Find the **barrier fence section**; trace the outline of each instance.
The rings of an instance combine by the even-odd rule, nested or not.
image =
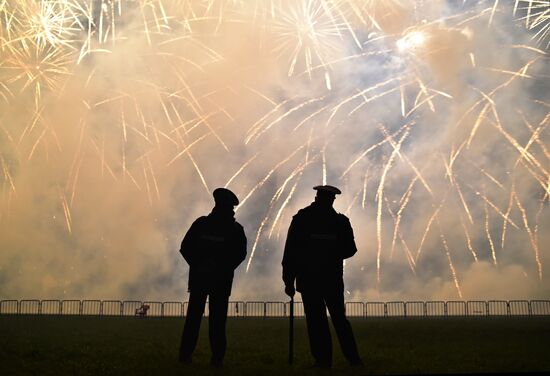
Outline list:
[[[490,300],[486,301],[402,301],[380,302],[345,302],[346,313],[348,317],[439,317],[512,316],[550,316],[550,300],[512,300],[508,301],[500,300]],[[95,300],[45,300],[30,299],[26,300],[0,300],[0,315],[77,315],[110,316],[168,317],[185,317],[189,302],[169,301],[165,302],[147,301]],[[228,305],[228,317],[288,317],[290,310],[290,302],[272,301],[230,301]],[[294,303],[294,316],[299,317],[304,317],[304,308],[302,302],[298,301]],[[204,315],[208,316],[209,312],[207,303]]]

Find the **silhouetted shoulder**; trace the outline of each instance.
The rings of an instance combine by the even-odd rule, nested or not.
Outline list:
[[[310,214],[311,208],[312,207],[308,206],[299,210],[293,217],[293,219],[300,219],[306,217]]]
[[[206,226],[207,226],[208,220],[206,216],[201,216],[196,219],[192,224],[189,229],[186,235],[186,238],[193,238],[203,231]],[[184,237],[184,241],[185,243],[185,239]],[[182,246],[183,248],[183,244],[182,242]]]
[[[346,215],[339,213],[337,213],[337,215],[340,221],[344,222],[349,224],[350,223],[349,219]]]
[[[195,220],[193,224],[202,224],[206,222],[207,218],[207,216],[203,216],[199,217]]]
[[[243,231],[244,233],[244,228],[239,222],[235,221],[233,225],[235,230],[239,231]]]
[[[341,229],[347,229],[346,231],[352,230],[352,226],[349,219],[346,215],[339,213],[337,213],[337,220],[338,224]]]
[[[312,217],[308,214],[307,206],[306,208],[300,209],[292,218],[291,225],[295,228],[302,226],[303,224],[308,222],[308,218]]]

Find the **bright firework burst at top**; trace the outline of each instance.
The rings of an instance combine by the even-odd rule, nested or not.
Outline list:
[[[0,207],[0,297],[99,297],[182,299],[186,271],[177,252],[179,239],[194,218],[210,209],[212,188],[227,185],[242,198],[236,214],[249,235],[249,257],[236,279],[236,298],[270,299],[282,294],[280,281],[282,245],[291,216],[314,196],[310,187],[322,183],[338,185],[344,190],[336,208],[351,218],[361,255],[345,267],[350,299],[509,298],[548,297],[547,254],[548,203],[550,191],[548,56],[550,22],[548,1],[340,0],[41,0],[0,1],[0,157],[2,184]]]

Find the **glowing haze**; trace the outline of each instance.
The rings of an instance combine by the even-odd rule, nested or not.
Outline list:
[[[213,188],[226,185],[242,199],[236,214],[249,239],[248,258],[237,271],[232,299],[282,299],[281,268],[282,247],[292,215],[313,200],[312,186],[325,182],[340,187],[344,193],[335,201],[336,209],[350,217],[360,252],[346,264],[345,277],[348,299],[517,299],[550,297],[549,261],[550,133],[549,5],[546,1],[344,0],[0,0],[0,298],[98,298],[186,300],[187,267],[178,252],[180,240],[194,219],[211,211]]]

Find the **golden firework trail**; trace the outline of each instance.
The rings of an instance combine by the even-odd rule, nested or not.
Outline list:
[[[192,156],[190,152],[187,152],[188,156],[192,163],[196,171],[200,178],[203,185],[208,193],[210,194],[210,189],[209,189],[205,178],[200,168],[193,157]]]
[[[387,137],[389,142],[396,152],[399,157],[407,163],[414,172],[429,193],[433,196],[433,192],[429,185],[422,175],[418,169],[410,160],[407,156],[400,152],[392,138],[382,126],[383,135]],[[403,126],[408,128],[414,125],[414,122]]]
[[[442,231],[439,219],[436,220],[438,226],[442,243],[444,247],[445,252],[448,262],[451,273],[458,295],[460,299],[464,299],[459,281],[456,270],[452,261],[451,253],[449,248],[445,237]]]
[[[515,182],[512,182],[511,190],[510,191],[509,198],[508,207],[505,214],[505,218],[509,218],[510,215],[513,207],[515,191]],[[501,248],[504,248],[508,221],[504,218],[502,227],[501,244]]]
[[[468,248],[472,254],[473,257],[476,262],[478,261],[478,257],[476,252],[472,246],[471,241],[471,239],[467,228],[462,218],[462,216],[460,216],[461,224],[463,228],[467,243]]]
[[[353,169],[356,164],[365,159],[367,155],[375,150],[381,146],[389,142],[390,137],[385,137],[383,140],[369,147],[358,156],[344,171],[340,177],[341,178],[342,178],[348,174]],[[400,134],[405,128],[402,127],[396,132],[391,135],[391,138],[393,138]]]
[[[497,260],[495,247],[490,233],[489,222],[489,213],[488,208],[487,201],[485,201],[484,209],[485,215],[485,231],[489,245],[490,245],[492,259],[495,266],[499,265],[498,264]]]
[[[365,204],[367,196],[367,186],[370,168],[370,165],[366,170],[363,181],[363,189],[361,206],[364,210],[365,208]]]
[[[239,207],[237,207],[236,211],[243,207],[243,205],[250,197],[255,191],[268,181],[270,177],[274,174],[277,169],[286,163],[295,156],[298,152],[304,148],[303,144],[296,149],[286,158],[282,160],[270,170],[264,178],[257,184],[253,187],[240,203]]]
[[[544,200],[540,200],[539,208],[536,214],[535,219],[535,226],[534,233],[535,239],[537,242],[538,245],[538,230],[540,221],[540,217],[543,212],[543,210],[545,206],[545,200],[543,199]]]
[[[386,196],[384,199],[386,203],[387,209],[395,223],[396,233],[398,234],[402,244],[403,249],[404,249],[409,266],[412,272],[416,275],[415,262],[414,258],[411,253],[410,249],[398,228],[398,217],[394,213],[391,208],[391,206]],[[390,261],[393,257],[393,253],[390,256]],[[393,247],[392,250],[393,251]]]
[[[265,125],[261,131],[257,128],[249,133],[251,133],[247,138],[245,142],[247,143],[251,141],[255,141],[276,124],[280,122],[294,113],[301,110],[305,107],[311,104],[317,103],[322,101],[324,97],[314,98],[303,102],[295,106],[266,125]]]
[[[415,177],[410,184],[400,201],[400,206],[394,220],[395,224],[394,226],[394,230],[390,255],[390,260],[393,256],[395,247],[396,236],[399,234],[400,238],[402,238],[401,232],[399,230],[399,226],[401,222],[403,212],[409,202],[412,192],[414,186],[416,182],[418,177]],[[414,264],[414,259],[413,262]]]
[[[256,249],[263,229],[269,217],[269,215],[267,215],[262,221],[257,231],[254,243],[247,264],[246,269],[247,274],[249,270],[253,259],[255,254]]]
[[[377,203],[376,231],[377,237],[377,255],[376,259],[377,271],[377,281],[379,287],[381,278],[381,266],[382,244],[382,206],[384,191],[384,186],[386,177],[391,167],[396,156],[397,156],[402,144],[405,140],[409,134],[409,130],[406,129],[394,148],[392,153],[389,158],[384,168],[377,191],[376,197]],[[387,139],[391,138],[391,136],[386,136]]]
[[[482,198],[485,202],[487,204],[493,208],[503,219],[514,227],[514,228],[519,229],[519,227],[504,213],[489,199],[486,196],[486,195],[481,192],[476,190],[475,194]],[[470,185],[468,186],[473,189],[475,189]]]
[[[520,201],[517,195],[514,193],[515,202],[521,213],[526,232],[527,231],[531,245],[535,254],[535,259],[537,266],[539,280],[542,280],[543,274],[543,268],[541,260],[540,253],[537,240],[535,235],[529,226],[528,220],[527,218],[527,214]]]
[[[505,190],[505,188],[501,182],[500,182],[488,172],[484,169],[473,162],[472,161],[468,161],[482,173],[487,177],[500,188],[500,189]]]
[[[4,174],[5,181],[9,182],[9,185],[12,192],[15,193],[17,192],[15,186],[14,181],[10,172],[9,168],[6,163],[6,162],[3,157],[0,156],[0,161],[2,162],[2,166]]]
[[[344,211],[344,215],[349,216],[350,212],[354,206],[359,197],[361,193],[361,191],[358,191],[353,197],[353,198],[349,203],[347,207]]]
[[[447,163],[446,159],[442,156],[443,161],[446,171],[446,175],[449,179],[454,188],[455,188],[460,199],[460,201],[468,217],[469,221],[473,224],[473,218],[467,203],[455,175],[452,170],[452,163],[454,162]]]
[[[298,175],[298,181],[306,167],[315,161],[316,161],[320,154],[315,155],[311,160],[309,156],[310,154],[310,145],[312,137],[312,132],[310,131],[305,154],[304,162],[296,167],[286,178],[278,189],[277,189],[270,202],[270,207],[280,198],[289,182],[293,179]]]
[[[278,190],[272,199],[270,207],[273,206],[274,202],[279,199],[280,195],[283,193],[284,189],[287,184],[291,179],[296,178],[294,183],[282,204],[276,214],[269,232],[268,239],[272,237],[273,232],[280,218],[283,211],[290,201],[293,195],[300,180],[302,174],[306,166],[313,161],[308,161],[306,156],[306,161],[301,165],[298,166],[289,176]]]
[[[226,183],[224,186],[226,188],[230,185],[233,180],[240,174],[241,174],[243,170],[255,160],[258,155],[258,153],[257,153],[253,156],[240,167],[235,173]]]
[[[268,238],[271,238],[273,232],[278,222],[283,211],[290,201],[295,191],[297,186],[300,179],[299,180],[299,176],[296,180],[296,181],[290,190],[286,198],[281,205],[273,221],[273,223],[270,231],[269,232]]]
[[[72,234],[72,228],[71,230],[72,222],[71,213],[65,194],[61,191],[59,187],[58,186],[60,200],[62,205],[62,208],[64,213],[66,226],[67,226],[67,231]]]
[[[431,228],[433,222],[437,217],[437,216],[443,205],[443,203],[441,203],[441,205],[435,208],[435,209],[432,215],[429,219],[427,223],[426,227],[424,231],[420,242],[416,252],[415,261],[418,262],[425,240]]]

